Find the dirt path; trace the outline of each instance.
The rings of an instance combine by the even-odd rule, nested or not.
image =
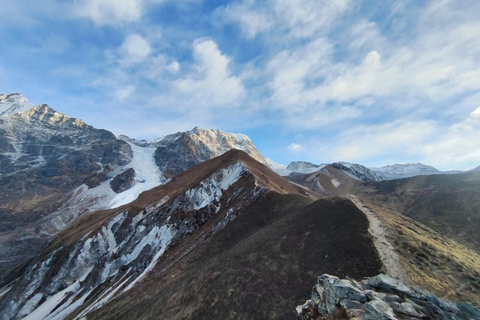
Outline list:
[[[385,268],[386,273],[390,276],[402,281],[406,280],[405,274],[401,266],[399,258],[393,247],[386,238],[386,233],[382,221],[378,217],[376,213],[365,207],[357,197],[353,195],[349,195],[348,197],[367,217],[369,221],[369,232],[373,237],[375,246]]]

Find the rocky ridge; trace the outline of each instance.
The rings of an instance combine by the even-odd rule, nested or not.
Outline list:
[[[1,117],[21,112],[26,111],[34,107],[34,104],[28,101],[23,95],[19,93],[15,93],[7,94],[0,93],[0,117]]]
[[[241,151],[232,150],[223,156],[201,164],[181,175],[169,183],[146,192],[135,202],[119,208],[87,215],[58,235],[44,250],[37,260],[28,265],[24,273],[0,300],[1,319],[20,319],[28,315],[27,319],[63,319],[74,312],[79,318],[101,307],[118,294],[127,292],[146,277],[160,261],[167,259],[172,263],[181,258],[234,220],[242,207],[250,204],[267,189],[283,192],[296,192],[296,188],[277,176],[267,178],[268,169],[258,164]],[[164,254],[169,248],[184,244],[189,243],[187,248],[165,258]]]
[[[415,319],[423,319],[446,320],[456,319],[461,320],[480,319],[480,308],[476,307],[469,303],[461,303],[457,304],[440,299],[428,292],[416,287],[411,288],[396,280],[386,275],[382,274],[359,281],[348,279],[342,279],[328,274],[324,274],[318,278],[317,284],[313,288],[311,298],[303,305],[296,308],[298,319],[304,320],[317,319],[382,319],[386,320]]]
[[[386,176],[378,172],[359,164],[344,162],[339,162],[331,164],[332,167],[336,169],[341,171],[351,177],[358,180],[365,181],[376,181],[387,180]]]
[[[86,124],[81,120],[64,115],[44,104],[22,112],[0,117],[0,191],[2,195],[0,202],[0,216],[3,222],[0,231],[0,273],[32,255],[50,236],[76,219],[82,212],[87,211],[91,204],[90,200],[97,197],[96,193],[85,199],[86,191],[99,186],[117,173],[120,169],[131,161],[132,151],[128,144],[118,139],[109,131],[95,128]],[[68,201],[81,194],[75,210],[70,210],[73,204]]]
[[[246,136],[242,134],[225,133],[219,130],[207,130],[196,127],[188,132],[181,132],[167,136],[161,140],[154,143],[156,150],[154,156],[157,165],[167,178],[171,178],[188,169],[197,163],[209,160],[221,155],[232,149],[242,150],[261,163],[267,164],[266,160],[255,147],[250,139]]]

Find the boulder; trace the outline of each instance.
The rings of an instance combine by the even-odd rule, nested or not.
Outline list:
[[[454,319],[459,320],[480,319],[480,308],[469,303],[462,303],[458,304],[440,299],[432,294],[419,288],[410,288],[401,282],[386,275],[382,274],[359,281],[348,279],[340,279],[334,276],[324,274],[318,278],[317,284],[313,288],[311,299],[306,301],[305,304],[296,308],[298,319],[306,320],[331,319],[380,320],[424,319],[447,320]]]
[[[131,188],[135,185],[135,170],[132,168],[130,168],[119,174],[111,181],[110,182],[110,186],[113,191],[117,193],[120,193],[125,191]]]

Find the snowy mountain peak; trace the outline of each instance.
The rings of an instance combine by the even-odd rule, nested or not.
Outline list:
[[[30,102],[20,93],[14,93],[8,94],[0,93],[0,117],[11,115],[17,113],[26,111],[34,107],[34,104]]]
[[[415,163],[409,163],[405,164],[401,164],[389,165],[377,168],[371,168],[371,169],[381,173],[389,180],[391,179],[395,179],[411,177],[421,175],[425,175],[438,174],[442,173],[442,172],[431,166],[419,163],[413,164]]]
[[[385,177],[379,172],[377,172],[362,165],[354,163],[346,162],[339,162],[331,164],[331,166],[338,170],[342,171],[345,174],[357,180],[366,181],[376,181],[385,180]]]
[[[23,112],[19,113],[18,116],[27,121],[32,123],[36,123],[63,128],[68,127],[76,127],[80,129],[88,127],[88,125],[79,119],[68,116],[57,111],[45,104],[42,104]]]
[[[290,163],[287,167],[287,169],[293,172],[302,173],[311,173],[319,170],[326,166],[324,165],[319,165],[304,161],[295,161]]]

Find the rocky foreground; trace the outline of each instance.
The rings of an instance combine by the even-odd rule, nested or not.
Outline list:
[[[324,274],[318,278],[318,282],[313,289],[311,299],[307,300],[305,304],[297,307],[298,319],[305,320],[316,319],[373,319],[384,320],[407,319],[433,319],[437,320],[458,319],[480,319],[480,309],[468,303],[461,303],[457,304],[440,299],[428,292],[415,287],[410,288],[398,281],[388,276],[381,274],[371,278],[367,278],[359,282],[347,279],[342,279],[328,274]]]

